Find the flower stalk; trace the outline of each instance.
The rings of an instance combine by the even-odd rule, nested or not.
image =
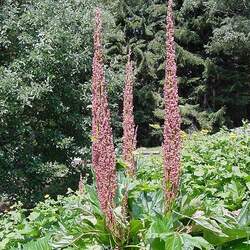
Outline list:
[[[168,211],[177,194],[179,185],[180,169],[180,152],[181,148],[180,127],[181,120],[179,108],[178,103],[178,87],[176,73],[177,70],[175,58],[174,30],[173,11],[173,0],[168,0],[168,6],[166,22],[166,58],[164,92],[165,111],[164,134],[163,150],[164,158],[164,187],[166,203],[166,211]]]
[[[134,152],[136,149],[136,132],[134,120],[133,109],[133,90],[134,78],[133,67],[131,59],[131,50],[129,50],[128,59],[126,66],[125,86],[124,90],[123,99],[123,127],[122,150],[123,160],[127,163],[128,167],[127,172],[128,176],[134,176],[135,172],[135,167]]]
[[[101,208],[106,217],[107,226],[112,230],[115,224],[115,218],[113,213],[114,205],[114,200],[117,187],[116,165],[115,160],[115,148],[114,148],[112,131],[110,119],[110,112],[108,104],[103,61],[103,56],[101,40],[101,30],[102,26],[100,9],[96,9],[95,21],[94,44],[93,73],[92,80],[92,158],[92,163],[96,178],[96,187]]]

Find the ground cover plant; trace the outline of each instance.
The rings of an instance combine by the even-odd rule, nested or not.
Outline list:
[[[122,162],[118,161],[117,165],[121,182],[118,199],[122,199],[124,188],[129,180],[128,204],[131,220],[129,224],[121,222],[121,228],[126,236],[123,245],[124,249],[149,249],[165,249],[164,242],[169,245],[168,249],[233,249],[244,250],[249,248],[250,226],[250,172],[249,145],[250,141],[249,125],[236,131],[225,130],[210,136],[206,130],[192,135],[182,134],[184,140],[182,154],[182,173],[180,194],[172,213],[165,216],[160,215],[163,195],[162,190],[162,160],[159,147],[151,150],[139,149],[136,154],[137,166],[136,180],[131,181],[124,177],[125,170]],[[33,210],[25,210],[18,205],[0,218],[0,249],[111,249],[115,241],[105,225],[104,218],[96,194],[94,186],[85,185],[84,191],[78,192],[69,191],[67,196],[60,196],[55,200],[47,196],[45,201],[38,204]],[[114,214],[121,219],[121,210],[119,206]]]

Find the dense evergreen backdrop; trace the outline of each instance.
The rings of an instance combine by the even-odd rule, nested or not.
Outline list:
[[[136,122],[139,126],[138,135],[139,145],[152,146],[161,144],[161,126],[163,122],[163,114],[162,89],[164,77],[165,42],[165,21],[166,9],[165,0],[119,0],[115,1],[103,0],[1,0],[0,5],[0,188],[0,193],[6,196],[16,197],[29,203],[40,199],[44,193],[57,193],[64,192],[68,186],[76,187],[80,170],[71,166],[72,158],[79,156],[87,159],[91,141],[90,132],[91,71],[92,53],[93,9],[98,5],[104,9],[104,37],[106,70],[115,136],[119,145],[121,133],[122,92],[124,81],[124,68],[128,46],[132,48],[136,74],[135,105]],[[216,130],[224,124],[231,127],[240,125],[243,118],[250,118],[250,2],[245,0],[175,0],[176,42],[182,128],[189,131],[202,128]]]

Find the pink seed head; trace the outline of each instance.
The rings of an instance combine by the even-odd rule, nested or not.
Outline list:
[[[175,58],[174,30],[173,12],[172,7],[174,1],[170,0],[168,2],[168,9],[166,22],[167,22],[166,29],[167,27],[166,42],[166,63],[164,91],[165,112],[164,135],[163,149],[164,157],[164,187],[166,199],[166,202],[169,203],[174,199],[177,193],[179,184],[180,168],[180,152],[181,148],[180,129],[180,125],[181,121],[179,108],[178,103],[178,87],[176,73],[177,70]]]
[[[96,178],[96,185],[99,201],[102,209],[106,217],[107,224],[111,229],[115,222],[113,213],[115,192],[116,193],[117,184],[115,156],[115,150],[113,140],[110,118],[110,111],[108,105],[108,103],[105,80],[101,39],[101,29],[102,25],[101,20],[101,10],[97,8],[95,18],[94,47],[94,55],[92,69],[93,67],[92,86],[92,140],[93,138],[92,147],[92,163]]]
[[[133,67],[131,59],[131,52],[129,49],[128,59],[126,67],[125,85],[123,99],[123,136],[122,140],[123,142],[122,147],[123,155],[123,159],[128,165],[128,171],[127,171],[129,176],[133,176],[135,172],[135,167],[134,152],[136,148],[136,132],[134,120],[133,109],[133,86],[134,80]]]

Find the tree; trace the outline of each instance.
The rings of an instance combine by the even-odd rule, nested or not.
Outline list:
[[[1,28],[0,26],[0,119],[1,123],[0,130],[0,180],[1,184],[0,193],[19,198],[24,201],[32,202],[41,198],[44,193],[55,193],[65,192],[67,188],[77,186],[79,170],[71,166],[72,159],[77,156],[86,157],[87,149],[91,143],[90,133],[91,123],[91,88],[92,36],[93,24],[92,20],[93,9],[99,1],[87,0],[62,0],[58,1],[46,0],[19,2],[9,0],[4,2],[0,11]]]
[[[182,129],[191,130],[203,128],[216,129],[224,124],[231,126],[240,124],[241,119],[249,117],[249,97],[243,90],[249,87],[249,60],[247,60],[249,53],[249,28],[249,4],[245,1],[237,2],[232,0],[226,1],[209,0],[205,1],[197,0],[176,0],[174,8],[176,29],[175,36],[176,43],[178,76],[180,97],[180,107],[182,115]],[[133,60],[137,63],[136,71],[135,114],[136,122],[139,126],[138,133],[139,144],[148,145],[159,145],[160,138],[159,125],[163,125],[163,108],[162,89],[164,74],[164,31],[165,27],[164,18],[166,11],[166,0],[135,1],[120,0],[116,7],[116,22],[117,32],[111,36],[107,47],[110,65],[117,70],[126,60],[126,49],[128,43],[133,50]],[[234,42],[241,38],[241,47],[232,46],[231,41],[233,35]],[[239,101],[235,107],[235,97]],[[232,54],[227,55],[228,51]]]

